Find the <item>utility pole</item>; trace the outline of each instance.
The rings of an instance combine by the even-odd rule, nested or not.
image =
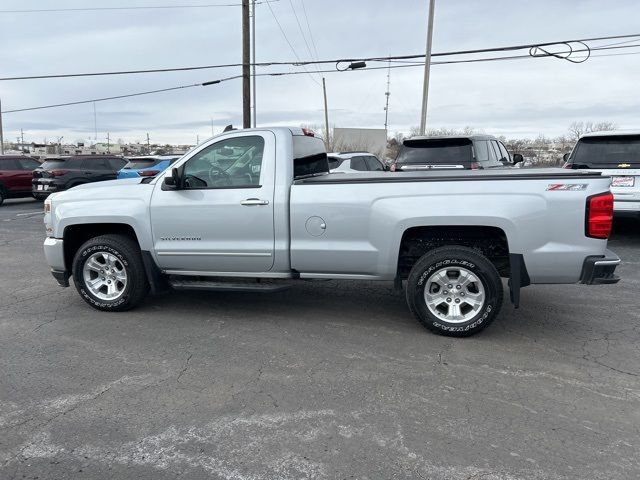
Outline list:
[[[429,0],[429,11],[426,46],[424,75],[422,107],[420,129],[420,135],[425,135],[427,110],[428,96],[429,83],[431,59],[433,28],[434,14],[435,0]]]
[[[243,111],[243,128],[251,128],[251,103],[250,80],[250,41],[249,20],[250,16],[249,5],[249,0],[242,0],[242,72],[243,82],[242,89]]]
[[[150,139],[148,131],[146,134],[147,146],[147,154],[150,154]]]
[[[3,130],[2,117],[1,98],[0,101],[0,155],[4,155],[4,143]]]
[[[23,147],[24,143],[24,137],[23,130],[21,127],[20,131],[21,133],[20,137],[21,141],[21,147]]]
[[[108,131],[107,134],[107,153],[110,153],[110,135]]]
[[[385,112],[385,121],[384,125],[385,133],[385,137],[388,138],[388,110],[389,106],[390,86],[390,72],[391,62],[389,61],[387,76],[387,86],[385,94],[386,98],[386,103],[384,108]]]
[[[252,98],[253,102],[252,123],[252,127],[256,128],[257,107],[256,100],[256,35],[255,31],[256,21],[256,0],[252,0],[251,44],[252,43],[251,47],[252,77]]]
[[[325,78],[323,76],[322,81],[324,100],[324,104],[325,126],[325,148],[328,153],[331,147],[330,142],[330,137],[329,126],[328,115],[327,98]]]

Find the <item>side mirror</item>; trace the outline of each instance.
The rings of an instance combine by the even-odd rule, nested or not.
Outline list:
[[[570,154],[569,153],[565,153],[562,158],[564,162],[568,162]]]
[[[178,169],[174,167],[174,168],[171,169],[171,176],[165,176],[164,179],[164,185],[173,189],[178,189],[181,184],[180,174],[179,173]]]
[[[516,153],[514,154],[513,155],[513,161],[512,159],[513,165],[520,163],[524,161],[522,154]]]

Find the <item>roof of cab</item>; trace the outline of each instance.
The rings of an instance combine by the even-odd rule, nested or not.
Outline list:
[[[481,140],[499,140],[496,136],[484,134],[473,134],[469,135],[437,135],[431,136],[427,135],[421,136],[415,136],[404,139],[406,140],[443,140],[458,139]]]
[[[636,129],[635,130],[631,129],[623,130],[602,131],[592,132],[586,133],[581,135],[580,138],[591,137],[617,136],[623,136],[640,135],[640,130]]]

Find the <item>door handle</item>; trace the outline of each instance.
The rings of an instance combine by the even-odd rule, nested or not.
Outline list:
[[[268,200],[263,200],[255,198],[250,198],[244,200],[240,202],[241,205],[246,206],[266,205],[270,204]]]

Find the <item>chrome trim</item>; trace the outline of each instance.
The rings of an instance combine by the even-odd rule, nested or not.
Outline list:
[[[361,274],[347,274],[325,273],[300,273],[300,279],[334,279],[357,280],[383,280],[383,278],[379,276],[375,275]]]
[[[619,259],[608,259],[596,261],[595,260],[594,265],[618,265],[621,263],[621,259],[617,258]]]
[[[225,272],[203,271],[181,270],[168,270],[162,270],[162,274],[182,276],[200,276],[223,277],[259,278],[294,278],[294,274],[287,272],[284,273],[280,272]]]
[[[173,255],[180,256],[220,256],[243,257],[271,257],[273,253],[265,252],[264,253],[258,252],[199,252],[177,251],[158,251],[156,255],[163,256],[169,256]]]

